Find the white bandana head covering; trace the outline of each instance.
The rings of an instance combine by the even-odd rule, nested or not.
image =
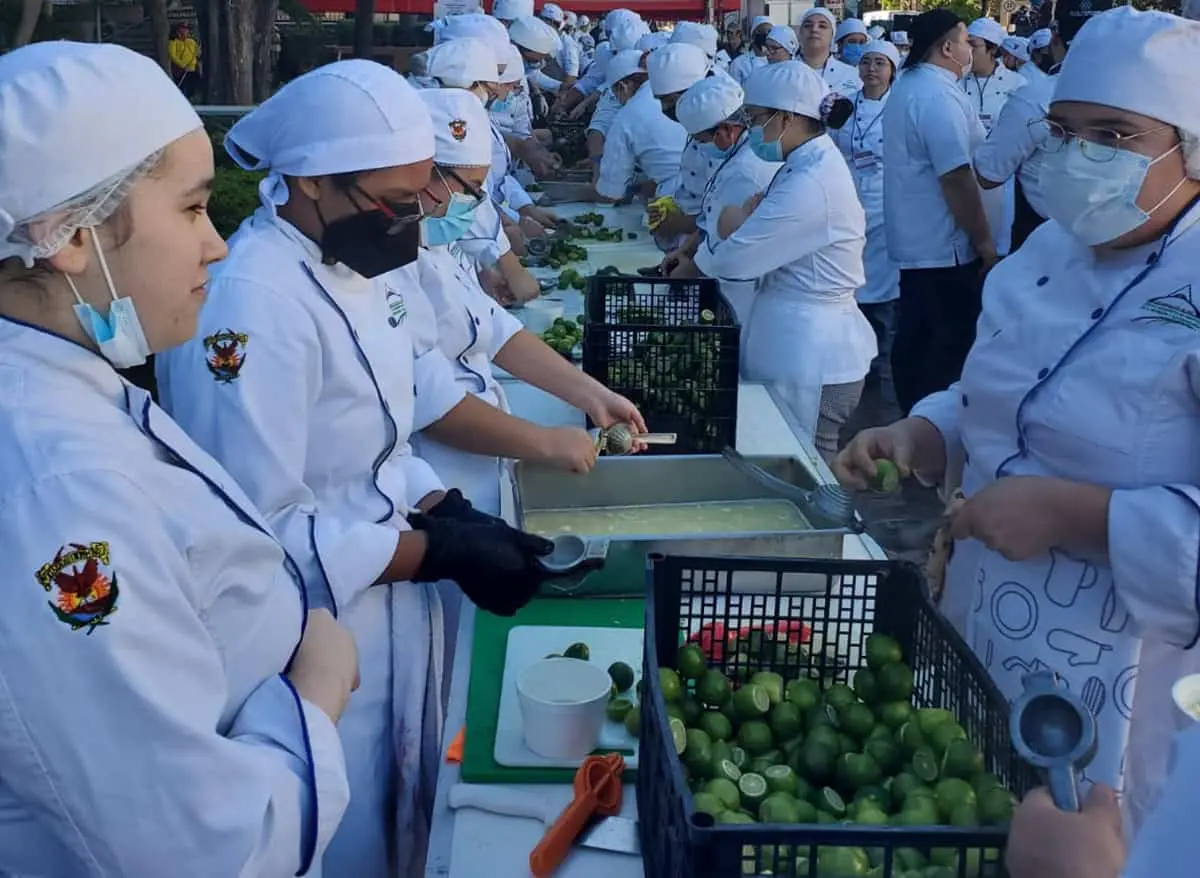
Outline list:
[[[890,37],[890,41],[897,46],[906,47],[910,45],[909,34],[905,31],[894,31]]]
[[[686,42],[667,45],[651,54],[647,61],[649,80],[652,92],[656,96],[680,93],[707,75],[709,68],[709,60],[702,50]]]
[[[882,39],[886,33],[886,29],[878,23],[867,28],[868,36],[872,39]]]
[[[1006,30],[998,21],[983,16],[971,22],[967,29],[968,35],[981,39],[994,46],[1000,46],[1008,35]]]
[[[851,35],[858,34],[869,36],[867,29],[863,21],[856,18],[847,18],[838,25],[835,32],[835,42],[839,42],[846,37]]]
[[[578,17],[574,12],[568,11],[564,11],[564,21],[568,28],[575,28],[578,24]]]
[[[30,266],[37,256],[48,256],[62,247],[77,228],[103,220],[96,211],[105,207],[105,190],[116,192],[135,169],[174,141],[201,127],[199,116],[158,65],[145,56],[115,44],[51,41],[31,44],[0,57],[0,259],[19,256]],[[52,241],[41,235],[38,241],[9,240],[25,221],[44,217],[53,225],[50,214],[60,207],[64,212]]]
[[[1048,28],[1043,28],[1033,32],[1028,39],[1028,48],[1031,52],[1047,48],[1052,40],[1052,31]]]
[[[610,30],[610,42],[614,51],[623,51],[637,48],[639,40],[649,32],[648,26],[639,18],[630,19],[622,18],[615,27]]]
[[[514,21],[518,18],[534,16],[534,0],[495,0],[492,14],[494,18],[504,21]]]
[[[478,83],[495,83],[499,81],[499,60],[489,45],[481,40],[470,38],[461,38],[435,46],[427,52],[426,75],[437,80],[445,87],[464,89]]]
[[[824,7],[814,7],[805,11],[801,19],[801,25],[811,17],[815,15],[821,16],[827,19],[831,27],[836,29],[837,25],[837,20],[831,11]]]
[[[869,54],[879,54],[884,56],[892,63],[894,72],[898,71],[901,64],[901,60],[898,49],[890,42],[883,40],[872,40],[865,44],[863,54],[864,57]]]
[[[558,47],[558,34],[551,26],[537,17],[526,16],[513,21],[509,29],[509,35],[511,42],[529,51],[542,55],[552,55]]]
[[[821,119],[821,104],[829,88],[822,77],[804,62],[791,61],[759,67],[751,74],[744,85],[744,105],[781,110],[817,120]]]
[[[758,30],[761,25],[773,25],[773,23],[769,16],[760,15],[753,18],[752,17],[750,30],[751,36]]]
[[[620,81],[634,74],[647,72],[641,64],[643,54],[640,50],[632,49],[619,52],[609,59],[606,70],[605,87],[610,89]]]
[[[744,94],[742,87],[729,76],[714,76],[700,80],[688,88],[676,105],[677,119],[689,135],[711,130],[734,114],[743,106]]]
[[[524,60],[517,46],[509,42],[506,47],[505,54],[499,58],[503,69],[499,76],[499,82],[503,84],[512,84],[521,82],[525,79]]]
[[[435,142],[434,160],[437,164],[452,167],[486,167],[491,165],[491,128],[487,111],[478,99],[462,89],[429,89],[420,93],[430,116]]]
[[[638,41],[635,47],[645,52],[653,52],[663,47],[669,43],[670,39],[670,34],[660,31],[657,32],[645,33]]]
[[[434,137],[429,115],[418,91],[393,69],[368,59],[353,59],[329,63],[291,81],[232,127],[225,138],[226,152],[244,169],[270,171],[259,187],[260,197],[269,208],[286,203],[289,194],[283,177],[314,177],[416,164],[434,157]]]
[[[545,3],[541,11],[540,17],[555,24],[561,24],[564,20],[564,13],[561,7],[553,3]]]
[[[466,38],[476,39],[486,42],[496,56],[500,57],[510,42],[507,28],[497,19],[481,13],[471,13],[451,16],[436,33],[435,44]]]
[[[786,50],[793,58],[799,50],[799,41],[794,29],[789,26],[774,26],[768,33],[766,39],[777,44]]]
[[[687,43],[696,46],[702,50],[710,60],[715,56],[717,51],[718,35],[715,29],[710,25],[686,21],[677,23],[670,39],[672,43]]]
[[[623,23],[633,21],[642,21],[641,17],[636,13],[626,8],[619,8],[607,13],[603,21],[603,26],[606,31],[610,33],[618,26]]]
[[[1008,54],[1022,61],[1030,61],[1027,39],[1020,37],[1010,36],[1005,38],[1001,45],[1001,49]]]

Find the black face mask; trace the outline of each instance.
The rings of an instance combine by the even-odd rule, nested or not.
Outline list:
[[[767,38],[768,34],[764,32],[760,32],[753,35],[753,44],[755,48],[761,49],[765,48]]]
[[[419,208],[417,204],[387,203],[387,210],[375,208],[360,211],[325,225],[320,243],[325,264],[341,263],[365,278],[373,278],[402,267],[416,261],[420,242]]]

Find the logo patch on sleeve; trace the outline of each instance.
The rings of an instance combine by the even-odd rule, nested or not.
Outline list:
[[[96,541],[86,545],[75,543],[61,546],[52,560],[36,570],[35,578],[40,586],[53,598],[47,603],[58,619],[74,631],[83,630],[90,635],[97,627],[108,624],[107,617],[115,612],[119,593],[117,577],[111,566],[108,542]]]
[[[206,364],[211,374],[218,383],[230,384],[238,378],[245,360],[248,335],[229,329],[224,329],[203,338],[203,343],[206,353]]]

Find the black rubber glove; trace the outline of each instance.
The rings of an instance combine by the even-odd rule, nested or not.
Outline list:
[[[553,543],[540,537],[511,528],[413,513],[408,516],[410,526],[426,533],[427,547],[423,561],[412,581],[433,582],[444,579],[453,580],[477,607],[497,615],[512,616],[535,596],[540,585],[549,576],[537,559],[553,552]]]
[[[433,518],[454,520],[488,525],[508,527],[507,523],[501,518],[488,514],[477,509],[466,499],[459,489],[453,488],[446,492],[442,500],[425,514]]]

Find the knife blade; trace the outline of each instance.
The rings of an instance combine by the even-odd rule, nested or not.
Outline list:
[[[547,827],[553,824],[560,812],[535,795],[503,786],[457,783],[448,792],[448,804],[451,809],[470,808],[504,816],[521,817],[540,821]],[[605,817],[597,815],[590,821],[576,841],[579,846],[611,852],[640,855],[640,844],[636,820],[620,817]]]

